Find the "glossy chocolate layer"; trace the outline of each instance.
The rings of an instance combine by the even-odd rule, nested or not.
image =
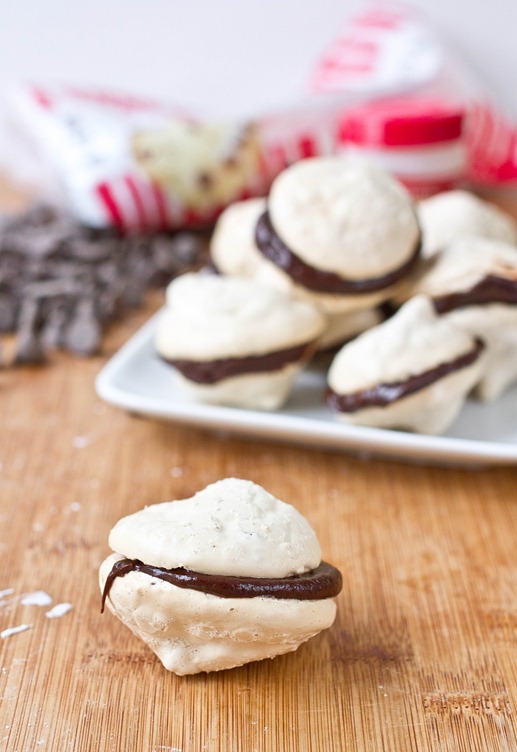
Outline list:
[[[167,569],[145,564],[135,559],[122,559],[115,563],[106,580],[102,596],[102,611],[114,580],[134,571],[141,572],[181,588],[191,589],[224,598],[243,598],[266,597],[281,599],[312,600],[320,600],[337,596],[342,587],[342,577],[340,571],[324,561],[315,569],[303,574],[280,578],[259,578],[204,574],[181,568]]]
[[[473,286],[466,290],[434,297],[433,302],[436,311],[441,314],[449,312],[458,308],[476,305],[484,305],[494,303],[517,304],[517,279],[511,279],[492,275],[488,275]]]
[[[401,381],[389,383],[381,383],[367,389],[361,390],[348,394],[338,394],[331,389],[327,390],[325,400],[327,405],[334,411],[350,413],[369,407],[384,407],[410,394],[420,390],[432,384],[438,380],[475,362],[484,348],[484,344],[480,339],[476,339],[474,347],[468,352],[453,360],[441,364],[424,372]]]
[[[421,240],[420,237],[411,256],[407,262],[398,268],[382,276],[359,280],[351,279],[346,279],[334,273],[320,270],[302,261],[283,241],[276,232],[267,211],[259,217],[256,225],[255,240],[258,247],[262,254],[280,268],[296,282],[306,288],[317,292],[344,295],[353,295],[370,293],[378,291],[390,286],[407,275],[415,265],[420,255]]]
[[[239,358],[235,357],[208,361],[198,361],[161,357],[191,381],[201,384],[214,384],[226,378],[239,375],[277,371],[290,364],[310,358],[316,347],[315,341],[290,348],[261,355],[243,357]]]

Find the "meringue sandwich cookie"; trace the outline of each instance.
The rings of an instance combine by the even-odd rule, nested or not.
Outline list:
[[[166,669],[181,675],[226,669],[296,650],[299,645],[332,625],[336,612],[335,596],[341,591],[342,577],[335,567],[321,561],[321,550],[315,533],[307,521],[294,507],[279,500],[251,481],[229,478],[210,485],[190,499],[155,504],[120,520],[110,532],[109,543],[114,552],[100,566],[100,587],[103,594],[103,604],[154,651]]]
[[[259,251],[255,241],[255,227],[258,219],[266,209],[266,198],[254,198],[233,203],[223,211],[216,223],[210,243],[210,255],[213,267],[222,275],[251,277],[263,284],[281,290],[292,297],[311,303],[317,307],[322,307],[319,296],[296,288],[282,272]],[[331,312],[323,311],[328,322],[318,344],[318,350],[326,351],[338,347],[359,333],[379,323],[384,319],[378,308],[366,308],[361,310]]]
[[[296,375],[312,355],[326,323],[323,314],[310,304],[293,300],[286,294],[263,285],[252,279],[190,273],[176,279],[167,288],[167,305],[157,327],[155,343],[158,353],[175,368],[178,377],[194,396],[204,402],[267,410],[277,409],[286,399]]]
[[[483,360],[483,369],[479,380],[474,389],[474,395],[479,399],[486,402],[496,400],[508,388],[517,381],[517,305],[493,304],[465,307],[454,310],[443,316],[456,326],[460,327],[474,336],[479,337],[487,344]]]
[[[255,229],[257,221],[266,209],[266,200],[262,198],[254,198],[233,203],[223,211],[216,223],[210,243],[210,255],[213,266],[218,273],[225,275],[251,277],[264,284],[284,291],[289,295],[312,302],[319,307],[317,295],[311,299],[306,295],[300,295],[278,269],[262,255],[255,243]],[[378,308],[370,308],[362,310],[348,312],[326,313],[327,324],[318,346],[318,350],[326,350],[340,346],[346,341],[381,321],[382,316]]]
[[[392,318],[359,336],[341,349],[332,362],[328,375],[327,405],[344,421],[355,424],[406,429],[428,434],[436,434],[445,430],[459,412],[468,393],[479,380],[483,365],[483,343],[452,323],[437,315],[430,300],[424,296],[417,296],[406,303]]]
[[[494,205],[465,190],[455,190],[442,193],[421,201],[416,207],[423,235],[423,243],[422,252],[424,257],[429,257],[444,249],[450,244],[460,239],[477,237],[496,240],[513,244],[517,244],[517,224],[512,217]]]
[[[252,277],[265,261],[255,243],[255,228],[258,217],[265,211],[266,203],[265,198],[253,198],[233,203],[222,212],[217,221],[211,238],[209,251],[211,260],[216,270],[222,274],[239,276]]]
[[[385,172],[365,162],[340,156],[302,160],[282,172],[272,184],[266,211],[257,221],[256,242],[263,255],[288,277],[297,289],[316,297],[325,310],[336,311],[357,310],[375,305],[390,297],[397,285],[412,269],[419,255],[420,243],[420,230],[413,204],[405,189]]]
[[[484,400],[494,400],[517,378],[517,247],[503,242],[478,238],[472,238],[455,242],[433,258],[426,268],[405,291],[405,295],[426,294],[432,299],[436,310],[473,335],[482,338],[486,345],[483,374],[475,391],[477,396]]]
[[[303,300],[321,308],[319,296],[296,288],[289,277],[283,274],[281,270],[264,256],[256,245],[255,232],[258,219],[266,209],[266,198],[252,198],[230,204],[222,213],[217,221],[210,242],[209,251],[212,268],[219,274],[233,276],[251,277],[263,284],[282,291],[292,297]]]

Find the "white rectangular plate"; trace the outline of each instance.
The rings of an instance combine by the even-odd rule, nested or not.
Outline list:
[[[214,430],[320,448],[348,451],[365,455],[375,454],[416,462],[477,466],[501,464],[517,464],[517,386],[491,405],[467,401],[458,418],[443,436],[429,436],[400,431],[352,426],[340,422],[323,404],[322,397],[325,386],[325,372],[316,368],[308,368],[298,376],[291,397],[283,409],[271,413],[219,406],[204,405],[193,400],[175,380],[172,369],[157,356],[152,346],[158,313],[138,331],[107,363],[96,379],[96,389],[100,397],[109,403],[132,412]]]

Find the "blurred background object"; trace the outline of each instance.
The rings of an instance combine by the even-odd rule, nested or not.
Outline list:
[[[57,228],[79,223],[79,232],[104,260],[103,233],[136,236],[159,233],[190,229],[207,231],[227,204],[253,196],[266,196],[272,181],[286,166],[306,157],[352,152],[381,165],[407,186],[415,199],[455,187],[517,184],[517,98],[514,77],[517,61],[513,40],[517,8],[511,0],[495,0],[493,4],[437,1],[429,8],[425,2],[309,0],[248,2],[201,0],[188,4],[173,0],[93,0],[71,4],[61,0],[22,0],[0,6],[0,168],[12,179],[32,184],[37,198],[55,203],[67,215]],[[14,360],[34,359],[34,333],[59,344],[55,321],[64,319],[62,277],[77,277],[76,252],[59,239],[51,248],[37,246],[38,264],[26,250],[28,279],[35,287],[26,306],[23,291],[8,288],[18,309],[7,306],[9,330],[23,323],[27,346]],[[88,306],[74,303],[81,333],[88,323],[88,343],[70,338],[68,348],[93,353],[99,346],[104,313],[106,280],[90,279]],[[181,259],[167,234],[142,255],[157,260],[150,274],[167,271],[172,277],[202,255],[203,236],[195,259]],[[129,257],[138,273],[125,282],[131,305],[138,302],[150,280],[141,275],[141,257],[129,240],[119,253],[121,268]],[[20,262],[9,231],[2,247],[8,262]],[[119,305],[116,293],[108,295],[108,319]],[[80,275],[92,260],[80,257]],[[40,264],[39,255],[52,261],[51,267]],[[42,276],[53,285],[41,288]],[[42,232],[45,238],[50,229],[44,221]],[[22,227],[32,224],[22,215]]]
[[[108,89],[134,92],[183,104],[211,117],[240,116],[292,104],[297,98],[317,59],[348,18],[365,7],[361,0],[262,0],[258,2],[234,0],[196,0],[190,3],[180,0],[94,0],[74,2],[63,0],[19,0],[15,3],[7,0],[0,4],[0,89],[9,81],[36,77],[45,81],[66,81],[81,85],[101,85]],[[501,102],[507,112],[517,118],[517,51],[514,40],[517,23],[517,4],[512,0],[459,0],[453,3],[448,0],[415,0],[407,4],[421,10],[434,30]]]
[[[11,35],[4,48],[18,61],[4,67],[5,81],[0,80],[1,118],[0,163],[11,178],[31,184],[69,208],[81,221],[96,227],[111,225],[123,231],[163,229],[210,224],[227,203],[252,195],[265,195],[272,178],[286,166],[304,157],[352,151],[387,168],[419,198],[466,182],[491,185],[517,183],[517,135],[511,118],[493,97],[494,87],[483,85],[482,78],[458,61],[455,50],[414,3],[376,2],[340,9],[341,18],[330,26],[337,7],[320,8],[316,24],[311,23],[312,3],[281,11],[263,6],[232,7],[234,2],[212,7],[203,0],[196,4],[196,17],[183,7],[152,5],[153,15],[140,19],[141,5],[133,2],[122,11],[117,2],[97,8],[60,9],[57,0],[35,29],[39,14],[26,10],[25,29]],[[3,10],[9,18],[2,28],[16,28],[21,14]]]

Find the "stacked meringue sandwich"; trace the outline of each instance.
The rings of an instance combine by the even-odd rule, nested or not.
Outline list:
[[[99,573],[102,603],[153,650],[166,669],[180,675],[222,670],[296,650],[301,644],[332,625],[336,614],[335,598],[341,590],[342,578],[338,569],[321,560],[321,549],[315,533],[305,518],[292,506],[276,498],[260,486],[248,480],[226,478],[210,485],[191,498],[154,504],[119,520],[109,534],[109,543],[114,552],[102,563]]]
[[[450,191],[414,204],[406,190],[386,172],[362,160],[339,156],[305,159],[284,170],[273,182],[267,199],[252,199],[231,204],[218,219],[209,250],[216,274],[199,272],[173,281],[167,291],[167,304],[156,335],[157,352],[175,368],[183,384],[201,401],[257,409],[276,410],[287,401],[297,374],[316,351],[337,352],[328,370],[326,404],[339,419],[351,423],[434,433],[443,432],[456,417],[469,393],[484,400],[495,399],[517,379],[517,225],[509,215],[466,191]]]

